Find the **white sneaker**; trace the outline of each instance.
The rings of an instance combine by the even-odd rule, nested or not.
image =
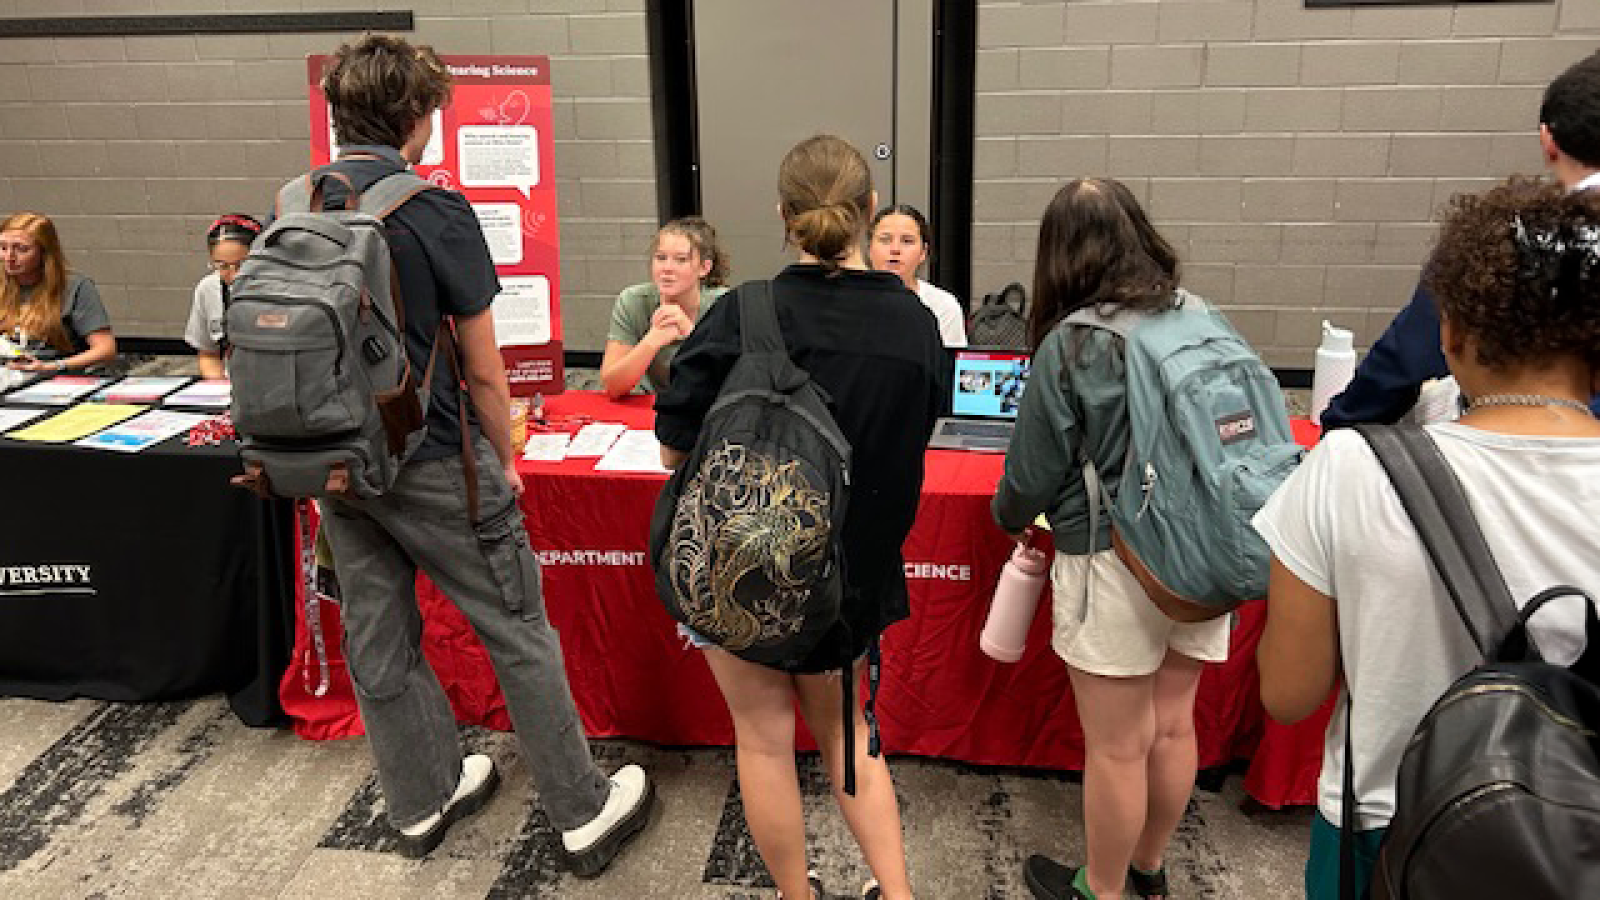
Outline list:
[[[452,824],[481,810],[495,792],[499,784],[499,774],[491,758],[483,754],[473,754],[462,759],[462,773],[456,789],[442,811],[434,814],[414,825],[399,829],[398,852],[404,857],[414,859],[424,857],[440,844]]]
[[[611,788],[604,806],[594,819],[582,826],[562,833],[562,843],[570,868],[581,877],[595,877],[607,868],[626,844],[643,829],[655,804],[655,787],[643,768],[629,763],[610,777]]]

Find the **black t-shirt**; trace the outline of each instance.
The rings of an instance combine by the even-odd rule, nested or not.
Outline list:
[[[926,444],[945,403],[950,368],[934,316],[895,274],[845,269],[832,278],[816,265],[791,265],[774,279],[774,295],[780,329],[792,359],[832,396],[834,417],[852,449],[851,495],[842,536],[849,584],[860,592],[860,604],[843,612],[860,651],[889,624],[910,615],[901,548],[914,519],[921,491]],[[656,432],[663,444],[685,452],[692,449],[707,412],[741,351],[738,289],[718,301],[698,323],[673,360],[669,388],[657,398]]]
[[[476,216],[461,193],[441,189],[424,190],[385,218],[387,236],[405,308],[406,349],[420,376],[428,361],[442,316],[469,316],[488,309],[501,288]],[[452,371],[445,347],[440,347],[433,379],[427,422],[428,434],[413,460],[437,459],[460,454],[462,445],[458,415],[465,398],[459,374]],[[376,155],[382,159],[341,159],[331,166],[351,179],[358,192],[405,165],[403,159],[390,147],[348,147],[345,152]],[[333,210],[342,207],[346,192],[336,179],[328,179],[325,206]],[[471,404],[467,403],[468,428],[478,430]]]

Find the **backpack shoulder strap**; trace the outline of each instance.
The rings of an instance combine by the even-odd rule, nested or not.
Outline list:
[[[771,281],[764,280],[745,282],[739,289],[741,346],[744,354],[767,353],[787,357],[787,349],[779,327]]]
[[[281,218],[286,215],[296,213],[306,213],[311,211],[313,190],[311,173],[307,173],[288,182],[281,187],[277,195],[274,214],[275,218]]]
[[[359,195],[358,210],[381,220],[421,192],[439,187],[419,177],[413,171],[406,169],[389,174],[375,182]]]
[[[1379,423],[1364,423],[1354,426],[1371,447],[1387,473],[1450,596],[1458,614],[1483,658],[1488,660],[1516,622],[1517,608],[1454,472],[1431,437],[1420,428],[1387,426]]]

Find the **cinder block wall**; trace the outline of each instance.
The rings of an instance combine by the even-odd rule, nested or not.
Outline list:
[[[1455,191],[1479,189],[1510,174],[1542,171],[1536,132],[1539,98],[1548,79],[1600,46],[1600,0],[1306,10],[1302,0],[980,0],[973,289],[981,295],[1015,279],[1030,284],[1039,215],[1060,184],[1079,175],[1111,175],[1128,183],[1181,252],[1188,286],[1222,304],[1243,332],[1274,365],[1311,366],[1323,317],[1352,329],[1364,349],[1408,299],[1433,237],[1435,212]]]
[[[0,211],[39,210],[57,219],[73,266],[98,282],[120,335],[179,337],[197,279],[206,273],[203,231],[218,212],[265,212],[279,183],[306,169],[309,159],[304,57],[337,48],[339,34],[0,40]],[[560,202],[564,317],[569,348],[599,350],[611,303],[620,288],[647,278],[646,253],[657,215],[644,0],[39,0],[0,0],[0,16],[152,14],[412,9],[419,27],[407,37],[449,54],[548,54],[552,59],[556,169]]]

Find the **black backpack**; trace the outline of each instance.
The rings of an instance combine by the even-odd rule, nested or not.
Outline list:
[[[997,293],[986,294],[977,309],[972,313],[968,327],[968,342],[973,347],[1027,348],[1026,292],[1020,283],[1012,282]]]
[[[851,448],[831,415],[827,394],[791,360],[779,329],[769,281],[745,283],[738,292],[743,350],[705,419],[693,451],[665,485],[652,518],[651,553],[659,593],[671,615],[703,638],[750,662],[790,671],[823,670],[850,664],[847,641],[838,640],[845,586],[840,535],[848,502]],[[829,654],[832,644],[840,644],[838,659]]]
[[[1600,896],[1600,703],[1600,621],[1589,593],[1573,586],[1554,586],[1533,597],[1519,614],[1451,468],[1429,436],[1418,428],[1357,425],[1388,473],[1484,662],[1447,689],[1419,724],[1403,755],[1397,779],[1395,813],[1384,839],[1372,881],[1372,898],[1400,900],[1473,897],[1563,898]],[[1543,662],[1527,631],[1528,620],[1551,598],[1574,595],[1584,599],[1587,643],[1583,656],[1569,668]],[[1352,781],[1351,738],[1347,727],[1341,857],[1341,898],[1355,898],[1353,846],[1355,798]]]

